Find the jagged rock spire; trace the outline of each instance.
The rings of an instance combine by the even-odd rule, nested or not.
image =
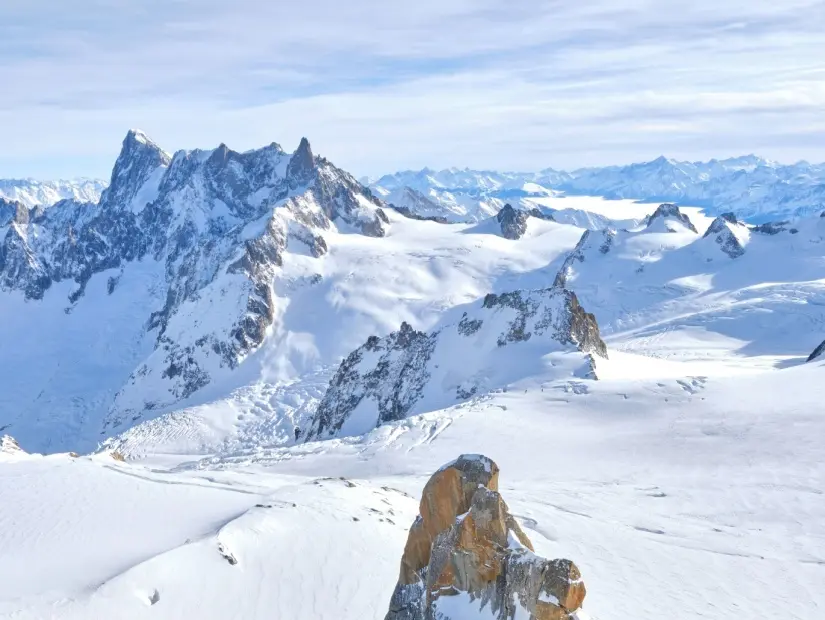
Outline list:
[[[574,618],[586,595],[586,589],[578,568],[569,560],[546,560],[536,555],[530,540],[522,530],[498,491],[499,468],[490,458],[480,455],[463,455],[436,472],[425,485],[420,505],[420,514],[412,525],[402,559],[400,574],[385,620],[422,620],[433,618],[448,620],[479,616],[482,609],[486,610],[485,617],[503,620],[521,616],[541,620],[566,620]],[[444,599],[452,599],[463,594],[469,595],[457,605],[442,606]]]
[[[315,159],[309,142],[307,138],[303,136],[298,148],[292,156],[288,165],[287,172],[287,176],[300,182],[305,182],[310,178],[315,169]]]
[[[148,179],[159,167],[167,167],[171,161],[171,156],[154,143],[145,133],[139,130],[132,129],[127,134],[122,143],[122,148],[114,166],[109,188],[102,193],[101,204],[110,205],[118,204],[123,205],[128,204],[132,201]]]

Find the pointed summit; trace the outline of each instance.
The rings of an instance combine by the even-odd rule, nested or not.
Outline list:
[[[739,221],[733,213],[728,212],[722,214],[715,219],[708,228],[703,237],[706,239],[711,237],[724,253],[733,259],[737,258],[745,253],[745,248],[750,236],[750,231],[746,225]]]
[[[171,156],[164,151],[143,132],[132,128],[127,134],[122,143],[122,148],[114,167],[109,188],[102,193],[101,204],[109,206],[114,205],[125,205],[131,203],[145,183],[154,175],[159,168],[167,168],[171,160]]]
[[[659,206],[654,213],[647,218],[645,227],[650,228],[655,222],[660,221],[664,222],[664,227],[667,232],[674,232],[678,231],[671,224],[677,222],[689,230],[698,234],[697,230],[687,215],[681,212],[678,206],[674,203],[664,203]]]
[[[306,137],[302,138],[298,148],[292,156],[287,169],[287,177],[292,178],[300,182],[305,182],[308,180],[315,168],[315,159],[309,142]]]
[[[509,203],[504,205],[496,216],[496,219],[500,225],[502,236],[511,240],[518,240],[527,232],[527,226],[528,214],[521,210],[516,210]]]

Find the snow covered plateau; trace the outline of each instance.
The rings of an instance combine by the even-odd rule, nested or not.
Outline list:
[[[399,173],[365,185],[314,152],[306,139],[290,154],[276,144],[240,154],[226,147],[169,154],[140,131],[131,131],[101,196],[63,195],[50,206],[5,193],[0,210],[0,619],[379,619],[387,616],[420,514],[424,484],[461,454],[487,454],[501,470],[497,482],[513,530],[529,537],[537,556],[575,561],[587,591],[581,609],[563,617],[581,620],[822,619],[825,613],[825,232],[822,167],[799,163],[793,171],[753,157],[694,165],[662,160],[632,167],[531,176],[464,171]],[[445,620],[504,617],[462,591],[442,593],[432,608]],[[535,557],[512,540],[499,555]],[[554,608],[559,598],[543,594],[540,603]]]

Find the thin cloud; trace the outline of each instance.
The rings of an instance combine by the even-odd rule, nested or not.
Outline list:
[[[289,149],[305,134],[317,150],[358,174],[377,174],[393,168],[454,165],[512,169],[569,168],[651,158],[663,153],[689,159],[757,150],[776,159],[822,158],[811,135],[820,135],[825,113],[825,4],[821,1],[600,0],[583,3],[562,1],[424,0],[417,2],[310,0],[298,3],[208,0],[7,0],[0,7],[0,114],[4,130],[0,176],[106,175],[127,127],[140,126],[170,150],[227,143],[240,150],[277,140]]]

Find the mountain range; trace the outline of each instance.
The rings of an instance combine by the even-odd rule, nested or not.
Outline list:
[[[562,196],[598,196],[610,200],[629,199],[650,202],[672,202],[701,207],[714,214],[733,212],[741,219],[757,223],[778,219],[786,219],[819,213],[825,209],[825,165],[802,162],[791,165],[783,165],[750,155],[741,157],[703,162],[683,162],[662,157],[649,162],[620,166],[581,169],[569,173],[548,169],[535,173],[506,173],[463,169],[404,171],[367,181],[377,195],[398,206],[431,216],[444,217],[451,221],[478,221],[495,213],[506,203],[531,208],[540,207],[554,211],[565,209]]]
[[[822,587],[825,466],[821,457],[825,308],[825,232],[818,167],[799,164],[796,172],[753,157],[692,165],[664,160],[616,169],[524,175],[466,171],[402,173],[366,185],[315,152],[306,138],[290,153],[275,143],[244,153],[227,147],[169,153],[139,130],[129,131],[99,200],[65,198],[47,206],[0,198],[0,486],[0,618],[344,618],[509,618],[525,615],[573,620],[762,618],[771,608],[798,620],[810,620],[825,603]],[[663,193],[683,203],[702,190],[718,204],[645,202]]]
[[[98,202],[107,184],[104,180],[80,178],[71,180],[41,181],[33,179],[0,179],[0,199],[19,202],[28,207],[33,207],[39,205],[48,206],[65,199],[70,199],[82,202]]]

